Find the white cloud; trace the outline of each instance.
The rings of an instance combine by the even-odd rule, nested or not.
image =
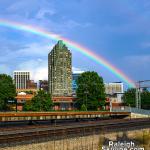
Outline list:
[[[11,72],[11,71],[8,65],[4,64],[0,64],[0,73],[5,73],[10,74]]]
[[[48,54],[52,48],[54,44],[50,43],[52,44],[48,46],[48,44],[44,43],[40,42],[42,43],[31,43],[27,45],[20,47],[17,44],[16,46],[17,50],[15,50],[15,45],[12,49],[12,45],[10,45],[7,47],[6,48],[7,52],[2,55],[0,55],[0,62],[1,60],[0,71],[1,73],[5,73],[12,74],[13,71],[16,70],[27,70],[31,71],[31,79],[33,79],[36,81],[40,80],[47,79],[48,73],[47,69],[48,69],[47,65],[48,61]],[[5,51],[5,49],[2,50]],[[4,64],[6,65],[3,65]]]
[[[43,10],[41,9],[45,9],[49,8],[48,9],[52,8],[52,7],[51,3],[50,3],[45,0],[40,0],[40,2],[37,2],[37,0],[19,0],[21,1],[16,0],[16,1],[14,0],[12,3],[10,2],[6,10],[5,10],[6,12],[11,14],[11,12],[13,16],[16,12],[18,16],[20,15],[24,15],[24,17],[30,17],[30,15],[32,15],[36,14],[39,10],[39,9]]]
[[[44,56],[48,55],[49,51],[51,50],[53,46],[52,47],[53,44],[50,46],[46,44],[42,43],[32,43],[28,45],[27,44],[26,48],[22,49],[18,51],[17,50],[17,55],[22,55],[26,57],[27,56]]]
[[[15,45],[15,44],[13,45],[11,44],[6,47],[3,46],[3,51],[5,51],[5,53],[4,54],[0,56],[0,60],[1,64],[0,67],[0,71],[1,73],[5,73],[12,74],[13,71],[16,70],[27,70],[31,72],[31,79],[35,80],[36,82],[39,80],[49,79],[48,78],[48,53],[51,51],[52,47],[56,44],[51,42],[49,46],[48,45],[47,43],[42,42],[40,43],[31,43],[26,45],[22,45],[22,42],[21,45],[23,46]],[[80,73],[84,72],[83,69],[77,68],[78,67],[73,67],[72,69],[73,73]],[[10,63],[11,61],[11,65]],[[6,65],[3,65],[4,64]]]
[[[36,59],[38,60],[32,60],[24,62],[18,65],[18,70],[27,70],[31,72],[31,79],[35,80],[36,82],[40,80],[47,80],[48,78],[48,60],[43,60],[40,58]],[[82,69],[74,67],[72,67],[73,73],[83,73],[84,71]]]
[[[2,55],[4,56],[0,55],[0,62],[4,62],[7,63],[8,61],[8,60],[13,62],[16,61],[23,59],[21,58],[26,59],[30,57],[30,58],[43,57],[48,57],[48,54],[54,45],[56,43],[52,43],[48,44],[44,42],[38,43],[39,42],[35,43],[31,43],[23,46],[15,45],[10,45],[12,44],[5,46],[7,47],[3,47],[3,51],[6,52]]]
[[[43,60],[40,58],[36,59],[38,60],[31,60],[23,62],[17,66],[18,70],[27,70],[31,72],[31,79],[35,80],[37,82],[39,80],[43,80],[48,78],[48,73],[47,60]]]
[[[75,73],[81,73],[86,72],[80,68],[74,67],[72,67],[72,72]]]
[[[56,12],[55,10],[51,8],[52,9],[40,9],[37,13],[36,18],[39,19],[43,19],[48,17],[46,16],[51,16],[57,13]]]
[[[65,28],[70,29],[78,27],[83,28],[89,27],[93,24],[92,23],[86,22],[83,23],[75,21],[76,20],[65,20],[64,22],[64,26]]]
[[[35,81],[43,80],[47,80],[48,78],[48,68],[46,67],[39,68],[41,67],[38,68],[32,71],[33,73],[33,77]]]

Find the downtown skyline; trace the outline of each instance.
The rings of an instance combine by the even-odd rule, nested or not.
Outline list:
[[[52,31],[57,34],[62,35],[67,38],[83,45],[89,48],[94,52],[101,55],[135,81],[142,79],[148,79],[150,73],[148,68],[149,56],[150,54],[148,50],[149,49],[148,32],[145,32],[148,25],[148,20],[147,16],[149,5],[148,1],[142,5],[140,2],[118,2],[120,1],[108,2],[97,1],[94,3],[83,0],[79,0],[72,2],[67,2],[65,7],[62,2],[55,1],[50,2],[43,0],[39,8],[39,4],[33,1],[27,5],[28,1],[15,1],[12,3],[8,0],[0,2],[3,12],[1,12],[0,18],[5,18],[9,20],[36,26],[43,28],[49,31]],[[34,80],[47,79],[47,55],[51,48],[55,45],[56,41],[42,38],[42,37],[30,34],[25,32],[13,30],[5,27],[0,27],[0,32],[2,36],[0,38],[1,45],[0,46],[0,73],[6,73],[11,74],[15,70],[29,70],[33,72]],[[73,71],[82,71],[93,70],[99,73],[103,77],[105,82],[122,81],[104,67],[98,64],[71,48],[70,49],[73,55]],[[76,10],[86,5],[86,1],[88,6],[84,7],[84,9],[80,11],[80,17],[78,12],[69,8],[72,3]],[[27,6],[27,10],[23,12],[21,8],[25,5]],[[58,7],[56,3],[61,3]],[[64,22],[61,26],[61,22]]]

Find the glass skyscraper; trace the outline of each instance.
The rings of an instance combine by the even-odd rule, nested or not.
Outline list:
[[[73,73],[72,76],[72,92],[74,97],[76,94],[77,85],[77,81],[78,77],[82,74],[80,73]]]
[[[63,42],[63,41],[60,40],[53,48],[49,54],[48,55],[48,83],[49,91],[52,95],[53,96],[71,96],[72,94],[72,55],[70,51]]]

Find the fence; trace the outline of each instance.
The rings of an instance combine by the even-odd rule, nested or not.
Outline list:
[[[124,106],[120,106],[122,107],[114,107],[112,108],[112,112],[129,112],[133,113],[146,115],[150,115],[150,110],[141,109],[132,107]]]

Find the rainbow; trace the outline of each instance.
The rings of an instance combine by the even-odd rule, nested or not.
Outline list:
[[[97,63],[101,65],[107,69],[112,73],[129,85],[129,87],[135,87],[134,81],[132,80],[119,69],[117,68],[106,60],[106,59],[99,55],[95,53],[91,50],[79,44],[72,41],[61,36],[50,32],[45,30],[38,27],[28,25],[12,21],[3,19],[0,19],[0,26],[5,27],[6,27],[18,30],[29,32],[33,34],[34,34],[55,40],[63,40],[65,44],[79,52],[83,54]]]

